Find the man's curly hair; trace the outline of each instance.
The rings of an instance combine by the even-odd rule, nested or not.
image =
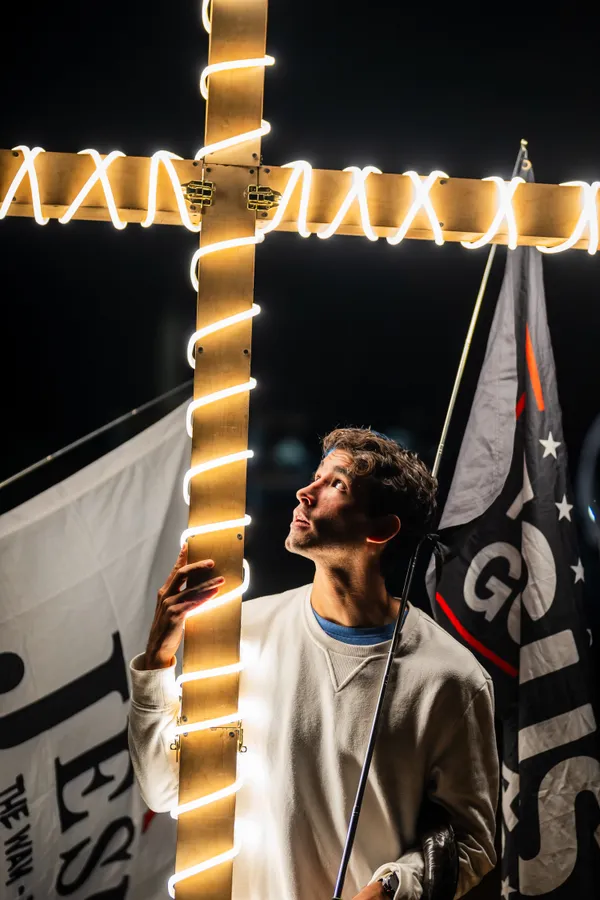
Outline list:
[[[349,471],[350,477],[364,479],[366,483],[370,515],[377,516],[396,514],[401,522],[401,529],[397,537],[390,542],[382,555],[382,568],[387,571],[402,545],[418,541],[433,526],[436,510],[437,481],[417,454],[405,448],[395,441],[369,428],[348,427],[335,429],[322,439],[323,457],[334,450],[345,451],[352,457],[352,464]]]

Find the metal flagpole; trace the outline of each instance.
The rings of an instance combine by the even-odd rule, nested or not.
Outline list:
[[[364,761],[360,776],[354,804],[348,827],[346,839],[335,887],[333,900],[342,900],[341,895],[354,842],[374,749],[379,729],[382,711],[394,659],[401,637],[402,629],[417,560],[422,546],[426,542],[432,540],[433,535],[425,535],[419,542],[410,559],[403,587],[401,605],[393,633],[371,727]],[[449,429],[475,329],[496,251],[496,245],[492,245],[487,260],[460,360],[432,471],[434,477],[438,474]],[[513,178],[518,174],[524,161],[527,157],[527,141],[521,140],[519,151],[513,171]]]
[[[436,478],[439,471],[449,429],[466,364],[486,288],[498,245],[494,243],[490,249],[474,307],[469,327],[463,348],[447,412],[439,442],[433,467],[431,472]],[[527,141],[522,139],[512,175],[513,178],[517,176],[523,163],[527,158]]]
[[[0,482],[0,490],[40,468],[49,462],[61,457],[92,439],[146,410],[186,388],[191,388],[193,383],[191,379],[174,388],[116,418],[110,422],[69,444],[58,451],[50,454]]]

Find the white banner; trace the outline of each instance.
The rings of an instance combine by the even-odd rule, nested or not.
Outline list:
[[[0,518],[0,896],[5,900],[158,900],[167,897],[166,882],[174,870],[176,822],[169,816],[148,814],[134,781],[127,748],[127,721],[129,705],[129,660],[144,649],[158,590],[176,559],[179,535],[188,522],[181,484],[191,454],[185,428],[185,406],[181,406],[152,427],[76,474]]]

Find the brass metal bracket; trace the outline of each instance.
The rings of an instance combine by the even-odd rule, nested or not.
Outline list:
[[[210,729],[212,731],[225,729],[229,732],[229,736],[233,737],[237,735],[238,743],[238,752],[243,753],[247,752],[247,748],[244,744],[243,737],[243,724],[241,720],[240,721],[221,726],[216,726]]]
[[[278,206],[281,199],[281,193],[266,186],[253,184],[248,186],[245,194],[247,202],[247,209],[257,211],[266,211],[274,208]]]
[[[177,734],[169,745],[171,750],[174,750],[176,755],[176,759],[178,762],[181,744],[180,741],[180,736],[181,735]],[[178,720],[177,719],[179,725],[179,718]]]
[[[231,738],[237,736],[238,742],[238,752],[243,753],[247,752],[247,747],[244,745],[243,724],[241,720],[240,721],[210,728],[211,731],[220,730],[227,730]],[[178,760],[181,747],[181,736],[187,736],[187,731],[176,735],[170,745],[170,749],[175,750],[176,754],[176,759]],[[183,722],[187,721],[187,717],[177,717],[177,727],[181,726]]]
[[[210,181],[201,180],[199,181],[191,181],[182,185],[184,199],[193,206],[202,208],[211,206],[213,203],[215,190],[214,183]]]

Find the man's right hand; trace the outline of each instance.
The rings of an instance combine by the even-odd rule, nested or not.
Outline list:
[[[170,666],[183,637],[185,616],[192,610],[216,596],[224,581],[222,577],[210,577],[215,561],[208,559],[187,566],[188,544],[184,544],[173,569],[167,580],[158,593],[154,619],[151,627],[144,659],[144,669],[166,668]],[[194,580],[201,583],[192,588],[186,588],[188,578],[194,573]]]

